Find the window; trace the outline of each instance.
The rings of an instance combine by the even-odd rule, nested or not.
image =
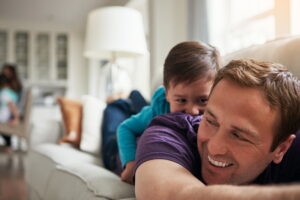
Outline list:
[[[226,0],[222,1],[216,0],[207,0],[208,15],[209,43],[219,48],[222,54],[223,55],[255,44],[259,44],[272,39],[292,34],[300,33],[300,27],[298,27],[296,18],[299,18],[300,0],[254,0],[250,1],[246,0]]]
[[[28,73],[29,55],[29,34],[26,32],[22,32],[20,31],[15,33],[15,60],[18,67],[18,71],[21,78],[23,79],[27,79],[28,77]]]
[[[45,33],[41,33],[36,36],[36,50],[37,70],[39,79],[45,80],[49,80],[49,76],[50,70],[49,72],[50,66],[50,47],[49,34]]]
[[[59,34],[56,38],[56,54],[57,62],[56,60],[57,72],[57,78],[60,79],[67,79],[67,45],[68,43],[67,39],[67,35],[65,34]]]

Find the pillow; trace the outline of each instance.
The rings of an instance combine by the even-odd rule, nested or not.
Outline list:
[[[88,95],[82,96],[83,108],[82,132],[81,136],[80,149],[87,152],[100,156],[101,142],[102,144],[101,138],[102,140],[101,133],[101,128],[103,113],[104,108],[105,109],[106,105],[104,102],[95,97]]]
[[[65,131],[64,137],[59,140],[59,143],[69,143],[75,146],[75,147],[79,147],[81,138],[81,131],[82,111],[82,103],[79,101],[77,101],[69,99],[62,97],[58,97],[57,101],[60,106],[61,112],[62,114]]]

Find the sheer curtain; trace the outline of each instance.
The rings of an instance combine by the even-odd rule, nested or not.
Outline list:
[[[222,55],[224,55],[255,44],[260,44],[279,37],[284,37],[293,34],[299,34],[300,32],[299,18],[300,8],[300,0],[251,0],[253,1],[245,0],[191,0],[189,3],[189,39],[205,41],[219,48]]]

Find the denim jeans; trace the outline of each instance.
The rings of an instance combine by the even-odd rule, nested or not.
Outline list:
[[[135,90],[131,92],[131,93],[128,99],[120,99],[108,104],[104,112],[102,126],[102,156],[105,167],[110,170],[119,175],[121,174],[122,170],[121,163],[119,157],[117,139],[117,128],[121,123],[132,115],[138,113],[142,108],[148,104],[141,94]]]

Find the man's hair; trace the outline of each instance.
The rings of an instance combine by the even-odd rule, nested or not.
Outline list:
[[[244,59],[240,60],[233,60],[225,67],[219,70],[214,81],[213,88],[223,79],[228,79],[238,84],[243,87],[258,88],[263,92],[271,108],[279,111],[280,116],[278,123],[278,128],[273,140],[271,147],[271,151],[272,151],[291,134],[295,134],[300,127],[300,81],[298,78],[288,71],[286,67],[280,64],[265,62],[261,62],[249,59]]]
[[[213,80],[217,71],[221,67],[221,62],[220,55],[218,51],[215,47],[202,43],[194,41],[186,41],[178,44],[171,49],[168,55],[165,60],[164,67],[164,84],[166,88],[168,88],[171,80],[175,87],[179,83],[191,83],[199,79],[204,78],[211,79]]]

